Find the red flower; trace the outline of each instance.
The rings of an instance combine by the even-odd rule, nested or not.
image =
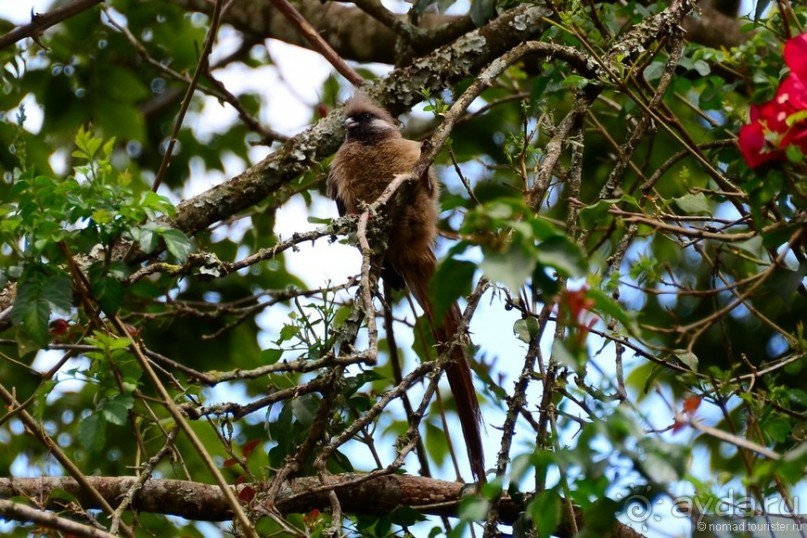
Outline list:
[[[581,288],[581,289],[573,291],[566,290],[565,295],[566,304],[568,307],[572,317],[576,321],[581,319],[585,313],[591,310],[595,305],[594,300],[586,296],[586,288]]]
[[[807,34],[802,34],[787,41],[784,48],[784,54],[785,62],[793,73],[803,77],[807,76]]]
[[[783,57],[791,72],[781,83],[774,98],[763,105],[752,105],[750,112],[751,123],[742,127],[739,135],[738,144],[742,154],[748,165],[753,168],[782,157],[789,146],[794,145],[807,155],[807,33],[786,41]],[[806,117],[802,119],[792,117],[799,112]]]
[[[787,119],[791,112],[790,107],[786,104],[780,103],[777,95],[774,99],[762,105],[751,107],[751,118],[752,122],[760,122],[765,128],[766,132],[778,134],[784,133],[787,129]],[[779,141],[772,140],[767,138],[774,143]]]
[[[702,398],[699,396],[689,396],[684,400],[683,409],[686,414],[690,416],[693,416],[699,407],[701,403]]]
[[[801,122],[789,131],[782,140],[782,147],[794,146],[798,147],[803,155],[807,155],[807,125],[803,122]]]
[[[807,81],[807,73],[801,75],[791,72],[780,85],[774,100],[777,104],[795,111],[807,109],[807,84],[804,83]]]
[[[738,142],[741,152],[749,167],[754,168],[772,160],[778,159],[780,155],[778,151],[767,149],[766,144],[764,128],[762,124],[756,121],[750,124],[744,125],[740,130]]]

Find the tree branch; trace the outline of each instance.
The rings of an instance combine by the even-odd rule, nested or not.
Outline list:
[[[0,515],[5,519],[26,522],[31,522],[41,527],[59,530],[66,533],[71,536],[79,536],[91,538],[114,538],[118,535],[111,534],[105,531],[88,526],[66,518],[60,517],[52,513],[44,511],[19,503],[0,499]]]
[[[356,87],[362,87],[365,82],[363,78],[339,56],[337,52],[328,44],[302,15],[286,0],[270,0],[273,4],[298,30],[305,38],[311,46],[325,58],[336,70]]]
[[[32,22],[26,25],[18,27],[0,37],[0,51],[12,44],[29,37],[38,39],[42,32],[58,23],[86,10],[102,2],[104,0],[76,0],[73,2],[44,14],[32,14]]]
[[[429,478],[400,475],[386,475],[362,481],[360,472],[344,474],[306,477],[291,479],[281,487],[275,502],[275,508],[282,514],[307,513],[314,509],[326,510],[330,508],[329,491],[335,492],[343,511],[358,514],[377,515],[388,514],[397,507],[410,507],[426,515],[457,516],[461,499],[474,492],[464,484]],[[233,518],[230,508],[217,486],[181,480],[154,479],[145,483],[132,500],[132,510],[173,515],[199,521],[225,521]],[[85,507],[92,507],[93,502],[73,479],[63,477],[43,477],[39,478],[0,478],[0,500],[22,495],[39,499],[46,509],[60,509],[64,500],[50,495],[58,489],[75,496]],[[92,476],[87,478],[103,496],[113,502],[128,492],[138,481],[138,477],[104,477]],[[513,525],[525,507],[504,494],[500,507],[501,522]],[[235,492],[248,486],[257,492],[253,502],[260,503],[264,484],[252,483],[232,487]],[[637,537],[641,535],[618,523],[613,536]],[[559,536],[571,536],[571,522],[563,520],[554,533]],[[575,519],[581,519],[580,511],[576,510]]]
[[[356,8],[339,5],[335,2],[324,3],[317,0],[298,0],[294,5],[316,31],[343,58],[363,62],[396,63],[398,36],[405,36],[406,42],[418,55],[427,54],[475,28],[469,17],[423,13],[418,28],[407,24],[406,17],[378,9],[375,2],[364,0]],[[226,14],[225,21],[244,33],[263,39],[270,38],[306,48],[313,48],[269,3],[249,2],[237,2]],[[729,17],[709,7],[699,7],[698,15],[685,17],[682,25],[687,33],[687,40],[715,48],[729,48],[745,42],[750,34],[742,31],[743,22],[735,17]],[[206,0],[171,0],[186,9],[209,13],[212,5]]]
[[[423,15],[417,31],[407,23],[405,16],[392,14],[385,18],[375,9],[369,14],[360,9],[339,5],[337,1],[324,3],[317,0],[294,1],[295,7],[321,37],[343,58],[363,62],[395,63],[398,33],[403,29],[411,29],[412,34],[417,33],[417,39],[408,43],[420,54],[425,54],[475,28],[469,18],[428,13]],[[313,46],[296,30],[270,2],[238,2],[233,4],[225,16],[225,22],[246,34],[263,39],[270,38],[309,49]],[[190,10],[210,13],[211,5],[205,0],[171,0],[176,4]],[[392,24],[390,17],[396,19],[401,24]]]

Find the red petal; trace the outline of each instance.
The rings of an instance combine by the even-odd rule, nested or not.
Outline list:
[[[801,123],[796,125],[786,134],[781,143],[781,147],[785,148],[790,145],[797,145],[803,154],[807,154],[807,125]]]
[[[578,320],[580,315],[585,311],[585,297],[586,289],[577,289],[579,290],[571,291],[567,290],[565,294],[566,304],[574,320]]]
[[[764,134],[764,128],[760,123],[755,122],[742,127],[739,134],[738,143],[741,152],[745,160],[749,167],[754,168],[779,157],[779,151],[767,151],[763,152],[767,145]]]
[[[247,502],[251,501],[254,497],[256,493],[255,489],[250,486],[246,486],[238,492],[238,496],[239,500],[243,502]]]
[[[784,48],[784,56],[786,64],[790,67],[791,72],[795,73],[804,78],[807,78],[807,34],[802,34],[787,41]]]
[[[791,73],[783,81],[780,86],[774,99],[777,106],[781,107],[790,114],[794,112],[807,109],[807,84],[804,83],[807,81],[807,76],[801,76],[795,73]]]
[[[68,330],[69,326],[67,321],[63,319],[55,319],[50,325],[49,331],[52,335],[56,336],[60,336],[65,334]]]
[[[685,399],[683,404],[683,408],[686,413],[691,416],[697,410],[700,405],[702,400],[700,396],[690,396]]]
[[[786,104],[779,103],[775,97],[774,99],[760,106],[758,110],[759,114],[759,123],[763,124],[766,130],[775,133],[782,134],[788,130],[786,121],[788,116],[794,111]]]
[[[259,439],[251,440],[244,444],[242,451],[244,457],[247,458],[256,447],[260,444],[261,440]]]
[[[760,108],[762,108],[758,105],[751,105],[750,110],[750,119],[752,123],[754,123],[758,121],[760,117]]]

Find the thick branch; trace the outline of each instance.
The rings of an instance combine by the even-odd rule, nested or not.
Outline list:
[[[363,62],[395,63],[398,36],[388,27],[360,9],[342,6],[335,2],[322,2],[318,0],[300,0],[294,2],[294,6],[324,40],[343,58]],[[313,48],[306,38],[277,11],[271,2],[236,2],[227,11],[224,20],[245,34],[264,39],[269,38],[306,48]],[[421,28],[434,30],[423,35],[413,44],[421,54],[429,52],[442,45],[473,29],[473,25],[468,17],[447,16],[429,13],[421,17]],[[187,9],[209,13],[211,6],[207,0],[171,0]],[[407,18],[398,14],[399,19],[403,24]]]
[[[698,16],[689,16],[683,19],[682,26],[685,31],[685,38],[689,41],[713,48],[729,48],[737,46],[748,40],[752,34],[751,32],[743,32],[742,27],[745,23],[734,17],[727,16],[708,6],[699,6],[698,11]]]
[[[323,477],[307,477],[292,479],[282,487],[276,501],[276,508],[282,513],[304,513],[316,508],[325,509],[330,505],[323,485],[331,486],[337,493],[343,509],[352,513],[373,515],[386,514],[398,506],[410,506],[432,515],[456,515],[458,504],[465,490],[464,484],[406,475],[389,475],[362,481],[359,474],[344,474]],[[144,484],[132,501],[132,510],[173,515],[200,521],[224,521],[232,518],[232,512],[217,486],[180,480],[154,479]],[[93,508],[95,503],[72,478],[65,477],[46,477],[42,478],[0,478],[0,500],[22,495],[37,500],[44,508],[58,509],[65,500],[50,495],[57,490],[62,490],[76,497],[85,508]],[[138,477],[86,477],[89,482],[111,503],[117,502],[138,481]],[[519,513],[511,500],[506,517],[513,522]],[[259,493],[254,499],[259,502],[261,486],[257,484],[238,486],[239,490],[249,486]]]
[[[356,514],[377,515],[388,514],[397,507],[411,507],[426,515],[457,516],[460,499],[474,492],[461,483],[403,475],[390,475],[364,480],[361,474],[346,474],[292,479],[282,486],[273,506],[281,513],[307,513],[314,509],[327,510],[330,506],[327,492],[335,490],[343,511]],[[188,481],[159,479],[148,481],[136,494],[131,505],[133,510],[179,516],[196,521],[226,521],[233,517],[219,487]],[[84,507],[92,507],[92,502],[74,480],[63,477],[43,477],[39,478],[0,478],[0,500],[22,495],[31,498],[47,509],[60,509],[65,501],[50,494],[58,489],[75,496]],[[116,503],[138,482],[138,477],[86,477],[109,502]],[[505,495],[500,506],[501,521],[506,524],[515,523],[524,508]],[[262,486],[254,483],[237,486],[238,491],[248,486],[256,492],[252,503],[260,503]],[[639,535],[627,527],[618,525],[614,536],[634,537]],[[559,536],[571,536],[569,521],[562,521],[555,534]],[[580,518],[579,510],[575,517]]]
[[[293,4],[326,42],[343,58],[363,62],[397,63],[396,48],[398,36],[390,27],[393,23],[385,24],[360,9],[318,0],[298,0]],[[279,12],[272,8],[271,2],[236,2],[228,11],[224,20],[246,34],[263,39],[270,38],[307,48],[312,47],[295,28],[287,23]],[[741,31],[743,21],[722,14],[708,6],[700,7],[698,16],[685,17],[683,24],[689,41],[716,48],[729,48],[746,41],[748,34]],[[426,54],[474,28],[468,16],[456,16],[427,13],[421,17],[421,28],[428,30],[407,44],[413,47],[417,54]],[[212,5],[206,0],[172,0],[185,8],[209,13]],[[397,15],[402,24],[407,20],[403,15]]]

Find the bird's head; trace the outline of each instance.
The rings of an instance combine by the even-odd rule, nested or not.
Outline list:
[[[396,120],[385,110],[377,105],[361,94],[357,94],[347,102],[345,109],[346,140],[352,140],[364,142],[372,142],[389,137],[397,137],[401,136]]]

